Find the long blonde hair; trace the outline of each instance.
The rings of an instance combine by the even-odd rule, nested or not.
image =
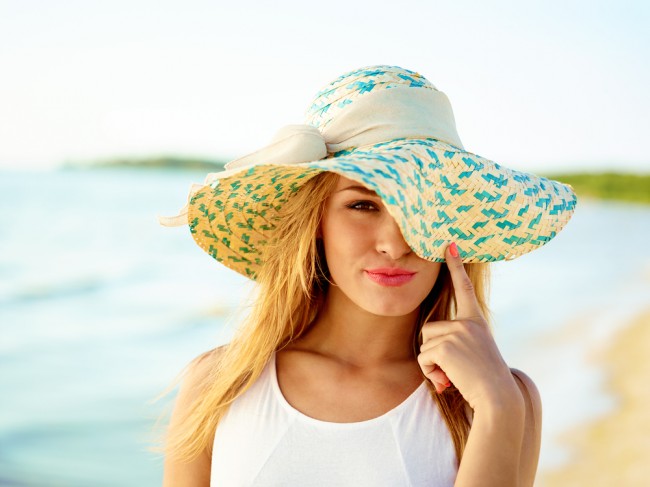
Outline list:
[[[316,236],[325,202],[337,183],[338,175],[331,172],[323,172],[310,179],[281,208],[281,217],[276,223],[275,238],[264,251],[264,264],[256,278],[258,295],[248,316],[242,321],[234,338],[221,354],[207,353],[197,359],[213,360],[201,385],[202,392],[181,419],[184,428],[167,437],[165,447],[166,453],[181,460],[190,460],[206,449],[210,451],[212,447],[210,441],[220,420],[232,402],[256,381],[273,353],[300,337],[305,332],[320,310],[328,289],[328,272],[321,241]],[[456,304],[448,268],[443,262],[435,285],[422,303],[413,336],[414,359],[418,355],[421,342],[421,327],[426,321],[454,319]],[[460,393],[452,387],[438,395],[429,382],[432,399],[437,403],[449,429],[459,462],[468,437],[470,425],[465,402]],[[464,264],[486,319],[491,322],[487,305],[487,294],[489,279],[489,266],[485,263]]]

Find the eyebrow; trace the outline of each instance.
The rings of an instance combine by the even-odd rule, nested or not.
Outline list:
[[[353,190],[361,192],[365,194],[376,196],[378,196],[375,191],[372,190],[363,186],[357,185],[352,185],[354,186],[349,186],[338,191],[336,192],[339,193],[348,190]]]

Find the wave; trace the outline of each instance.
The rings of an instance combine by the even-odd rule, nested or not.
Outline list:
[[[95,292],[106,286],[106,283],[100,279],[89,279],[76,282],[33,284],[16,292],[11,296],[0,303],[4,304],[7,302],[12,303],[18,303],[38,301],[63,297],[73,296]]]
[[[33,282],[35,281],[5,285],[10,289],[0,294],[0,305],[33,303],[63,298],[77,297],[97,293],[107,289],[113,288],[117,285],[129,283],[148,277],[141,271],[137,276],[133,274],[129,275],[113,276],[99,275],[72,276],[66,280]]]

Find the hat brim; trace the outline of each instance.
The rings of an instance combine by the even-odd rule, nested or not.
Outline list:
[[[197,244],[218,261],[253,280],[264,261],[264,245],[273,238],[274,221],[281,216],[282,205],[311,178],[323,171],[330,171],[356,181],[376,192],[400,228],[405,240],[419,257],[434,262],[444,262],[444,250],[451,241],[456,241],[463,262],[489,262],[514,259],[546,244],[562,230],[573,214],[578,199],[571,186],[529,173],[509,169],[490,160],[432,138],[400,138],[338,152],[324,159],[298,164],[262,164],[251,166],[203,187],[191,197],[188,209],[188,221],[192,235]]]

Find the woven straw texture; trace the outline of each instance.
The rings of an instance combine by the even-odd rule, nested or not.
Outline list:
[[[307,111],[305,123],[317,127],[320,131],[325,131],[331,121],[357,99],[366,94],[392,88],[406,86],[416,88],[437,90],[432,83],[418,73],[406,69],[393,66],[381,65],[355,70],[340,76],[318,92]]]
[[[216,260],[253,280],[264,262],[264,245],[273,238],[274,222],[281,218],[282,206],[310,178],[323,171],[332,171],[354,180],[375,191],[399,226],[406,241],[416,254],[429,261],[444,262],[444,251],[449,242],[456,241],[463,262],[488,262],[513,259],[546,244],[565,226],[573,214],[578,199],[570,186],[528,173],[511,170],[487,159],[430,137],[396,139],[340,151],[320,160],[306,163],[281,165],[261,164],[243,168],[235,174],[206,185],[193,195],[189,202],[188,221],[191,233],[197,244]],[[391,66],[376,66],[351,72],[338,78],[320,91],[307,112],[307,122],[320,129],[365,93],[398,85],[422,89],[436,89],[426,79],[414,72]]]

